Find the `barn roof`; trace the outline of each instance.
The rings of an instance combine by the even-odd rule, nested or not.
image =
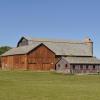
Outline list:
[[[70,40],[58,39],[44,38],[38,38],[26,37],[27,36],[23,37],[25,36],[21,37],[21,39],[19,41],[24,38],[25,39],[29,41],[31,41],[31,44],[33,40],[33,44],[35,42],[39,42],[42,43],[44,42],[49,43],[47,42],[54,43],[66,43],[75,44],[80,43],[84,43],[84,39],[83,41],[81,40]],[[86,39],[90,39],[92,43],[92,40],[88,37],[86,37]]]
[[[91,39],[87,37],[88,38],[84,38],[86,39],[82,41],[80,40],[64,40],[50,39],[40,39],[32,38],[28,38],[26,39],[30,41],[29,44],[39,43],[43,43],[45,45],[54,52],[55,52],[56,55],[66,55],[81,56],[93,56],[92,47],[91,49],[90,45],[87,45],[86,40],[89,44],[89,42],[92,43],[93,43]]]
[[[27,53],[42,43],[43,44],[46,46],[57,55],[61,55],[68,56],[66,55],[71,56],[92,56],[92,51],[89,45],[87,45],[84,41],[70,40],[58,40],[54,39],[56,40],[52,39],[40,39],[32,38],[22,37],[20,40],[24,38],[28,40],[29,44],[28,42],[29,45],[25,46],[22,46],[15,48],[12,49],[3,54],[2,56],[12,55],[19,54],[25,54]]]
[[[23,46],[11,49],[5,53],[0,56],[3,56],[13,55],[22,54],[26,54],[32,50],[33,49],[37,47],[40,43],[37,43],[33,45]]]
[[[100,64],[100,60],[95,57],[63,57],[63,59],[64,59],[70,63],[71,64]]]
[[[91,53],[89,48],[88,45],[87,45],[83,43],[53,43],[49,42],[51,43],[44,42],[44,44],[54,52],[57,54],[55,55],[68,55],[72,56],[70,55],[77,56],[91,56]]]
[[[79,42],[81,43],[77,42],[78,43],[74,42],[75,43],[71,42],[43,42],[37,41],[39,42],[35,42],[29,45],[15,48],[11,49],[2,55],[3,56],[11,55],[20,54],[26,54],[27,53],[42,43],[46,46],[57,55],[68,55],[73,56],[71,55],[76,56],[92,56],[91,51],[90,53],[90,48],[85,43]]]
[[[82,41],[76,40],[67,40],[55,39],[45,39],[33,38],[34,39],[30,38],[31,39],[27,38],[28,39],[34,42],[45,42],[49,43],[47,42],[54,43],[82,43]]]
[[[49,42],[51,43],[43,42],[44,45],[46,46],[57,55],[68,55],[72,56],[70,55],[79,56],[91,56],[91,52],[89,50],[87,45],[82,43],[71,44],[71,45],[68,43],[53,43]],[[26,46],[25,46],[14,48],[8,51],[1,56],[4,56],[10,55],[21,54],[26,54],[27,53],[42,43],[39,42],[34,42],[33,44]]]

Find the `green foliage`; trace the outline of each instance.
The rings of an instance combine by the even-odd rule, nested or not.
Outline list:
[[[3,46],[1,47],[0,48],[0,55],[4,53],[10,49],[12,48],[8,46]]]
[[[100,100],[100,75],[85,75],[81,76],[77,75],[67,75],[51,73],[42,72],[38,72],[22,71],[17,72],[5,71],[0,71],[0,100]]]

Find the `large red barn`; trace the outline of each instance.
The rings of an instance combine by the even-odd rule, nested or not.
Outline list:
[[[100,70],[100,60],[94,57],[93,56],[93,43],[90,38],[87,38],[83,41],[73,41],[59,40],[35,39],[28,38],[24,37],[23,37],[18,41],[17,46],[17,47],[10,50],[3,54],[1,58],[2,69],[9,70],[29,70],[38,71],[36,70],[46,71],[55,70],[61,72],[65,72],[70,73],[74,72],[78,73],[89,72],[87,73],[94,72],[99,72]]]

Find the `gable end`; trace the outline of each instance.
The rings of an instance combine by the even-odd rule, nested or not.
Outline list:
[[[42,43],[40,44],[27,53],[28,54],[32,52],[33,51],[34,51],[40,47],[43,46],[53,53],[55,55],[56,55],[55,52],[52,51],[52,50]]]

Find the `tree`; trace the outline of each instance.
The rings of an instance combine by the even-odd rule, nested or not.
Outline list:
[[[0,55],[11,49],[11,47],[7,46],[4,46],[0,47]]]

